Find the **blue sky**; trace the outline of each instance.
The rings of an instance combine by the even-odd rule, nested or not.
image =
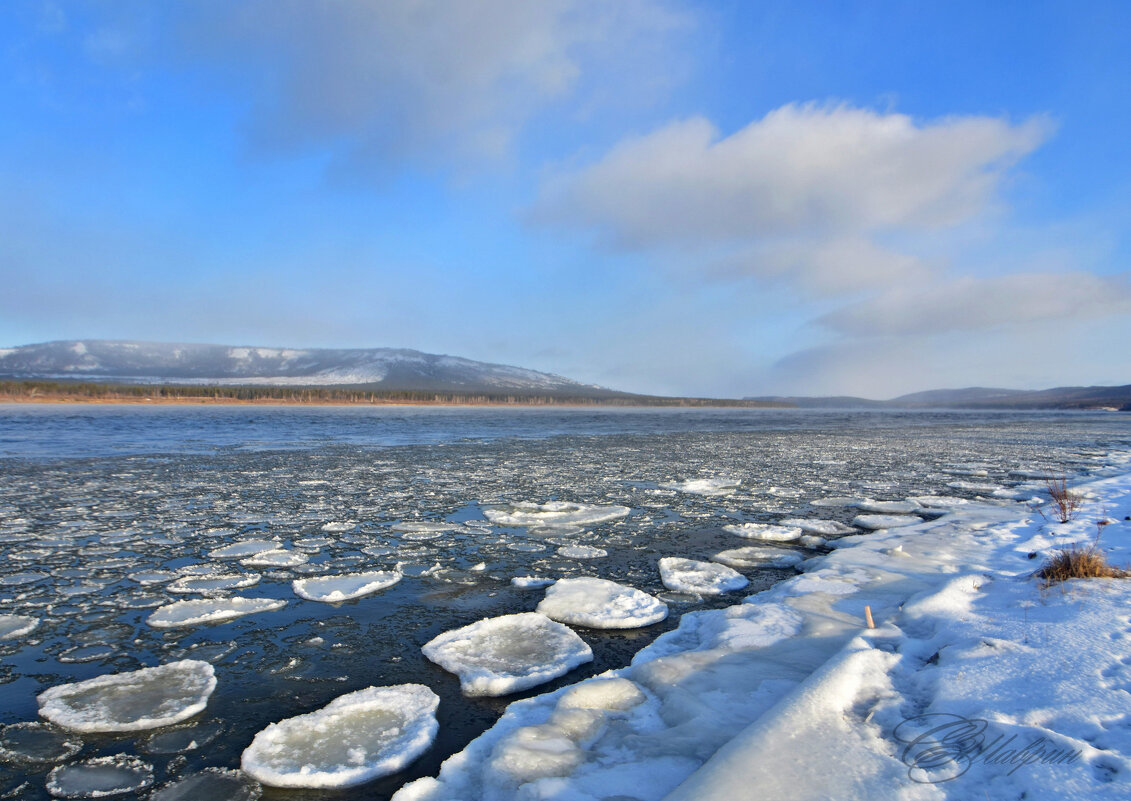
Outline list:
[[[1124,2],[729,2],[518,0],[315,3],[304,0],[11,2],[0,7],[0,347],[78,337],[303,347],[407,347],[529,367],[626,390],[685,395],[853,394],[879,398],[927,388],[984,385],[1022,388],[1131,382],[1131,240],[1131,4]]]

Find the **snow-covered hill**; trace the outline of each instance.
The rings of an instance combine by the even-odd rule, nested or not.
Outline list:
[[[361,385],[375,389],[474,392],[515,391],[545,393],[606,394],[610,391],[555,375],[514,367],[404,349],[297,349],[97,340],[47,342],[0,350],[0,378],[154,383],[330,386]]]

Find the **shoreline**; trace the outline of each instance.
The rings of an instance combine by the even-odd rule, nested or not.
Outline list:
[[[0,405],[111,405],[156,406],[170,405],[193,406],[213,405],[218,406],[308,406],[312,407],[399,406],[534,408],[598,408],[621,409],[763,409],[784,410],[798,408],[786,405],[754,405],[742,403],[677,403],[665,404],[567,401],[539,402],[532,400],[498,401],[421,400],[417,399],[333,400],[269,398],[241,399],[179,396],[151,398],[133,398],[52,397],[34,398],[0,395]]]
[[[971,503],[919,524],[843,538],[830,553],[808,560],[800,574],[728,608],[684,615],[679,626],[636,654],[630,666],[510,705],[495,726],[445,761],[438,775],[404,785],[393,801],[535,797],[542,785],[584,801],[602,797],[596,789],[620,785],[643,801],[723,801],[758,794],[791,799],[974,798],[990,787],[990,797],[1120,799],[1127,785],[1109,777],[1131,775],[1131,726],[1126,725],[1126,687],[1131,686],[1131,639],[1126,633],[1131,579],[1086,579],[1047,589],[1031,574],[1056,550],[1094,541],[1102,519],[1102,546],[1115,566],[1131,561],[1131,454],[1124,453],[1075,487],[1087,501],[1073,520],[1059,524],[1032,507]],[[595,705],[599,734],[586,739],[569,731],[566,694],[612,680],[637,689],[645,700],[634,707]],[[986,736],[973,756],[927,739],[939,718],[984,725]],[[568,769],[541,754],[535,741],[548,741],[570,757]],[[994,750],[995,742],[1044,743],[1049,760],[1035,750]],[[903,736],[915,725],[923,761]],[[865,609],[875,614],[876,628],[866,626]],[[806,758],[798,759],[797,743],[804,742]]]

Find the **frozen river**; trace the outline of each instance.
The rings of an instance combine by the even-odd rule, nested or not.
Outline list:
[[[778,564],[824,551],[818,532],[859,531],[868,515],[912,512],[928,518],[949,504],[978,497],[1013,505],[1041,492],[1045,475],[1084,475],[1101,469],[1109,451],[1131,447],[1131,415],[1105,414],[687,410],[14,406],[0,408],[0,613],[39,621],[33,630],[0,639],[0,725],[35,721],[39,693],[64,683],[186,659],[211,663],[218,683],[202,714],[169,727],[123,734],[66,734],[75,747],[40,762],[6,743],[23,729],[0,732],[0,795],[26,783],[19,798],[47,798],[47,776],[61,762],[130,754],[145,763],[157,788],[210,767],[235,769],[255,734],[272,722],[319,709],[338,696],[373,685],[424,684],[439,696],[439,732],[433,746],[403,771],[350,791],[264,790],[263,798],[385,798],[408,779],[435,773],[441,761],[492,724],[507,703],[620,666],[688,611],[727,605],[794,572]],[[670,610],[663,622],[623,631],[574,626],[595,657],[552,682],[501,697],[465,697],[458,678],[423,656],[420,647],[442,633],[487,617],[534,610],[546,590],[512,583],[517,576],[556,580],[584,575],[610,579],[654,596]],[[712,597],[665,587],[657,566],[663,556],[710,561],[720,553],[751,545],[773,550],[737,566],[749,585]],[[363,572],[400,573],[402,580],[354,600],[332,605],[299,596],[293,581]],[[168,627],[169,607],[182,600],[223,607],[233,595],[258,600],[263,609],[234,619]],[[796,525],[808,520],[804,537],[775,542],[743,537],[744,524]],[[573,519],[547,513],[564,507]],[[620,506],[625,514],[592,512]]]

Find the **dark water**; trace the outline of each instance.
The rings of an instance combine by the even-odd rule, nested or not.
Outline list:
[[[85,736],[79,758],[136,752],[154,766],[156,786],[210,766],[234,768],[253,735],[270,722],[317,709],[339,695],[371,685],[423,681],[441,695],[441,733],[433,749],[401,774],[340,794],[266,791],[265,798],[385,798],[406,780],[436,772],[440,762],[493,722],[509,701],[629,663],[631,656],[688,611],[730,603],[789,574],[785,570],[751,569],[751,589],[709,602],[666,592],[655,563],[664,555],[706,559],[721,550],[753,544],[721,530],[726,523],[805,516],[849,522],[858,509],[812,504],[831,495],[895,500],[917,495],[947,495],[1015,504],[1041,491],[1040,475],[1088,475],[1115,469],[1131,446],[1131,415],[817,412],[749,410],[620,410],[376,408],[0,407],[0,613],[39,617],[40,628],[20,639],[0,641],[0,724],[36,720],[36,694],[55,684],[192,657],[212,661],[220,683],[206,710],[186,725],[221,731],[206,747],[174,754],[147,754],[147,735]],[[667,622],[635,631],[578,630],[597,658],[554,683],[501,699],[463,699],[456,679],[423,658],[418,647],[440,632],[489,616],[534,609],[543,592],[512,587],[510,577],[599,575],[664,596],[672,611]],[[272,537],[311,556],[301,568],[261,572],[262,580],[241,595],[287,599],[286,608],[217,625],[160,631],[144,623],[155,606],[184,598],[129,578],[142,570],[176,571],[211,565],[221,572],[253,570],[208,557],[208,552],[234,540]],[[507,502],[552,500],[631,507],[630,517],[577,530],[550,532],[487,525],[481,508]],[[391,568],[399,562],[407,578],[383,592],[337,606],[303,601],[290,590],[293,577]],[[0,764],[0,794],[18,787],[19,798],[43,798],[48,765]],[[741,480],[738,492],[713,498],[665,488],[667,483],[712,476]],[[417,541],[391,528],[399,521],[451,521],[461,526],[433,540]],[[592,544],[608,551],[606,558],[578,561],[555,554],[562,543]]]

